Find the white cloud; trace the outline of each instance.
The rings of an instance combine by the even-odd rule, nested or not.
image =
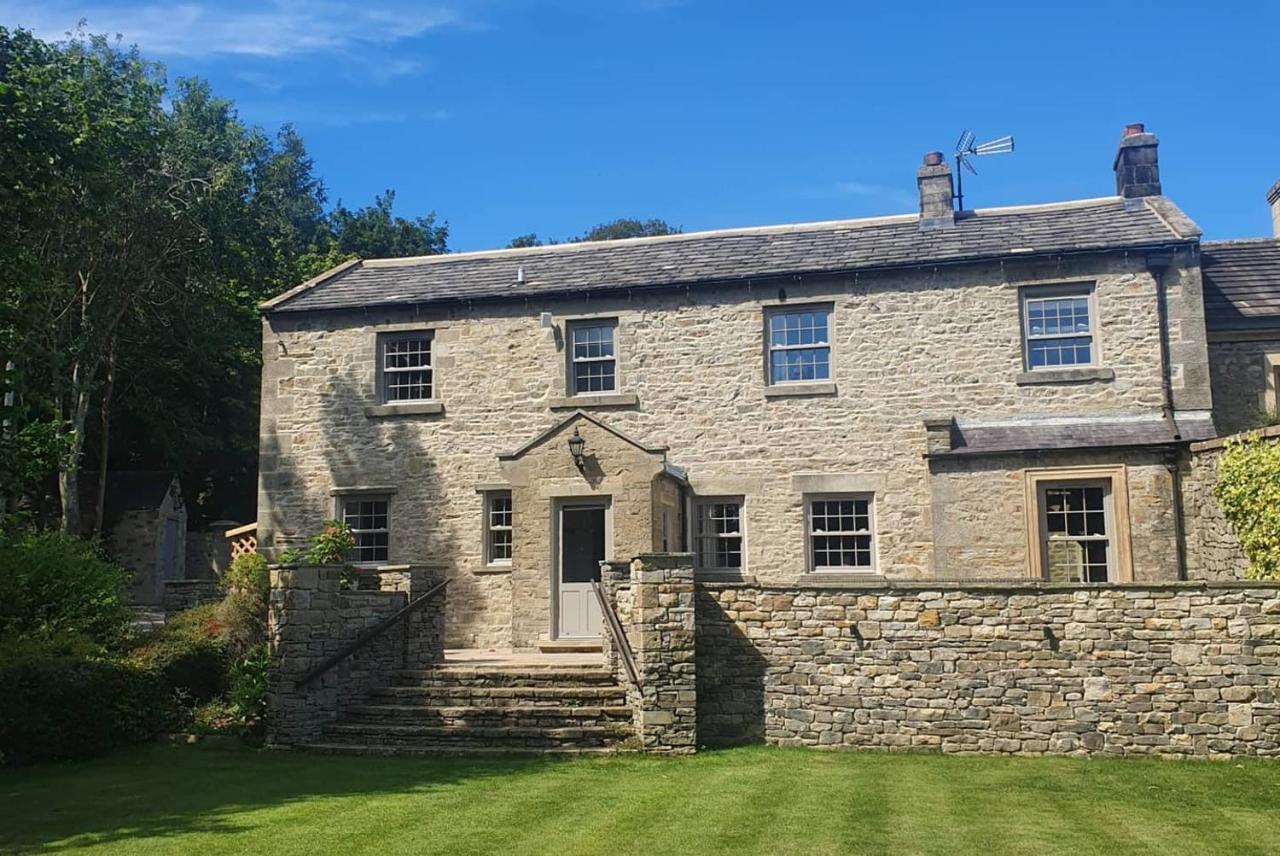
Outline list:
[[[0,18],[10,24],[26,28],[47,39],[60,39],[83,19],[88,33],[120,34],[126,43],[135,43],[152,55],[193,57],[219,55],[273,57],[341,51],[361,47],[389,44],[463,22],[454,7],[440,3],[397,2],[389,5],[332,0],[273,0],[227,3],[222,6],[196,2],[169,5],[162,2],[114,6],[104,2],[80,3],[69,0],[53,0],[39,5],[0,0]]]

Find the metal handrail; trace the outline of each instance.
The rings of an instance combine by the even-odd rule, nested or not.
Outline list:
[[[592,587],[602,612],[608,624],[628,676],[634,686],[639,690],[641,685],[637,664],[627,636],[613,603],[606,595],[603,587],[599,581],[592,581]]]
[[[430,589],[375,625],[360,632],[354,640],[316,666],[306,672],[298,681],[299,686],[307,685],[362,648],[370,642],[404,619],[407,615],[416,610],[448,586],[449,581],[447,578]]]

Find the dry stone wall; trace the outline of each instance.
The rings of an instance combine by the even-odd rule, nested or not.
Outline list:
[[[965,753],[1207,756],[1280,755],[1280,584],[1224,583],[1097,586],[907,584],[882,587],[774,587],[708,583],[699,585],[697,605],[698,731],[703,744],[763,740],[777,744]]]
[[[318,737],[324,727],[375,687],[385,683],[396,670],[429,666],[443,657],[443,595],[438,595],[380,636],[312,681],[303,682],[303,676],[413,599],[431,588],[437,580],[428,574],[409,570],[387,574],[385,591],[344,590],[341,585],[342,568],[334,566],[272,569],[268,631],[270,666],[267,697],[268,741],[277,745],[296,745]]]

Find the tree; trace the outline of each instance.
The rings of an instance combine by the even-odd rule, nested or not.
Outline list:
[[[580,237],[568,239],[572,242],[586,242],[661,236],[678,234],[682,231],[679,227],[673,227],[661,219],[651,219],[644,221],[623,218],[597,225]]]
[[[623,218],[599,224],[580,236],[567,238],[568,243],[589,242],[680,234],[682,230],[678,227],[673,227],[661,219],[640,220]],[[508,243],[507,248],[525,248],[558,244],[557,240],[540,238],[537,234],[531,232],[514,238]]]
[[[444,223],[436,225],[434,211],[425,216],[409,219],[392,215],[395,194],[393,190],[387,190],[384,194],[377,196],[373,205],[352,212],[339,202],[330,217],[334,245],[340,254],[347,257],[386,258],[442,254],[447,248],[448,224]]]

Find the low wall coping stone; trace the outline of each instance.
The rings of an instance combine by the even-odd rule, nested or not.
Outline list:
[[[1063,583],[1032,580],[952,581],[945,580],[893,581],[882,579],[862,581],[830,580],[795,580],[783,582],[753,582],[712,580],[696,577],[695,582],[700,587],[710,589],[756,589],[772,591],[820,590],[878,592],[965,591],[990,592],[1051,593],[1080,591],[1089,592],[1124,591],[1130,592],[1153,591],[1211,591],[1259,589],[1280,591],[1280,580],[1204,580],[1110,583]]]

